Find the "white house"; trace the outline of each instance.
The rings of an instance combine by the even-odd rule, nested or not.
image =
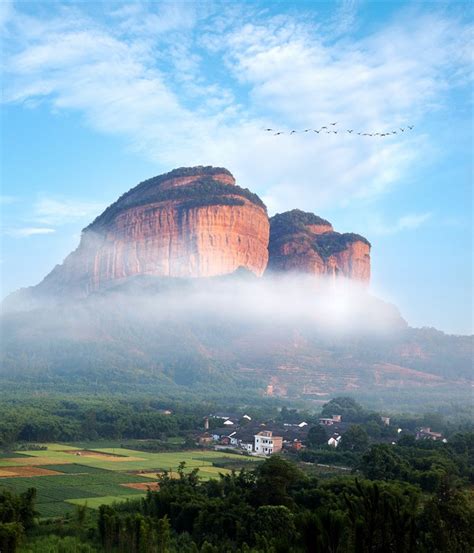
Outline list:
[[[339,445],[341,438],[341,437],[339,434],[335,433],[329,439],[327,443],[331,446],[333,447],[337,447]]]
[[[279,452],[282,448],[282,444],[283,440],[281,436],[273,436],[272,431],[262,431],[254,436],[254,448],[255,452],[259,454],[270,455]]]

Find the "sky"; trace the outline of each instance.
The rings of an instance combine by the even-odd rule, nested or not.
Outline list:
[[[472,128],[472,51],[473,9],[470,2],[422,2],[345,0],[326,2],[5,2],[0,2],[0,28],[2,36],[1,197],[2,230],[0,247],[1,297],[21,287],[35,285],[78,244],[82,228],[125,191],[148,178],[182,166],[211,165],[227,167],[235,176],[238,184],[260,194],[271,214],[297,208],[328,218],[339,232],[355,232],[366,236],[372,244],[372,293],[396,304],[411,326],[432,326],[450,333],[472,333]],[[338,134],[288,132],[324,126],[337,121]],[[355,134],[394,131],[398,133],[382,138]],[[264,128],[286,131],[277,137]]]

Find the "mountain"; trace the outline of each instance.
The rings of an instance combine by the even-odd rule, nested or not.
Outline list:
[[[232,275],[202,279],[176,279],[157,277],[134,277],[114,287],[72,300],[38,302],[33,309],[6,313],[0,319],[2,342],[0,369],[0,387],[6,388],[6,381],[25,389],[57,391],[62,390],[141,392],[173,395],[187,390],[196,397],[252,397],[264,394],[270,384],[274,396],[318,402],[342,393],[400,408],[422,402],[426,404],[470,400],[472,337],[449,336],[433,329],[412,329],[404,322],[395,308],[359,290],[356,300],[324,295],[317,301],[317,291],[307,280],[280,276],[259,278],[247,271]],[[334,303],[343,318],[342,324],[332,319]]]
[[[3,302],[0,323],[1,347],[0,382],[4,387],[7,381],[41,387],[62,385],[127,390],[133,385],[150,393],[182,387],[202,395],[262,394],[270,384],[275,394],[285,397],[323,399],[332,394],[346,392],[392,398],[406,392],[415,402],[421,398],[464,397],[469,390],[471,375],[472,337],[448,336],[434,329],[411,329],[395,307],[370,295],[367,286],[370,276],[370,243],[360,235],[337,233],[329,222],[311,213],[294,210],[269,218],[260,197],[237,185],[229,170],[212,167],[180,168],[143,182],[123,195],[84,229],[78,248],[36,286],[19,291]]]
[[[370,275],[370,250],[371,246],[367,239],[359,235],[351,233],[341,234],[335,231],[329,222],[313,214],[296,209],[274,216],[270,220],[269,264],[267,269],[275,271],[293,271],[309,273],[315,275],[342,276],[365,283],[369,283]]]
[[[146,275],[191,278],[229,274],[241,267],[261,276],[267,265],[268,255],[269,223],[265,206],[257,195],[236,185],[233,175],[226,169],[211,167],[193,167],[177,169],[163,175],[146,180],[123,195],[111,205],[84,230],[78,248],[67,257],[63,264],[56,267],[37,288],[42,293],[74,293],[83,296],[136,275]]]
[[[315,275],[342,276],[368,283],[370,275],[370,243],[364,238],[355,234],[338,234],[329,223],[313,214],[295,210],[274,216],[269,221],[265,205],[257,195],[237,185],[231,173],[225,168],[199,166],[178,169],[142,182],[124,194],[84,229],[77,249],[69,255],[61,265],[56,266],[33,291],[45,295],[66,295],[85,296],[93,292],[105,289],[136,275],[178,278],[201,278],[230,274],[241,268],[260,276],[265,272],[270,253],[269,270],[310,272]]]

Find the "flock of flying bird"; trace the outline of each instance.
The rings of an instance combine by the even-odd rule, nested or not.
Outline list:
[[[278,131],[274,129],[269,128],[263,129],[267,132],[273,132],[275,136],[286,134],[290,134],[291,135],[299,133],[306,133],[313,132],[318,134],[322,133],[331,134],[341,134],[345,132],[342,130],[336,130],[332,129],[339,123],[334,122],[327,125],[328,126],[323,126],[318,129],[307,129],[299,131],[295,130],[287,131]],[[414,127],[413,125],[408,125],[404,128],[400,128],[396,130],[385,132],[377,132],[373,133],[361,132],[355,132],[354,129],[348,129],[345,131],[349,134],[355,133],[355,134],[360,136],[379,137],[385,137],[393,135],[400,134],[407,131],[411,131]]]

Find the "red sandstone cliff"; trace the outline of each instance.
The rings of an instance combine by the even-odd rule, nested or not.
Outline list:
[[[271,271],[293,271],[311,273],[319,275],[341,276],[367,283],[370,278],[370,244],[364,237],[354,234],[341,234],[334,231],[330,223],[311,213],[307,213],[299,210],[294,210],[273,216],[270,220],[269,263],[267,268]]]
[[[130,276],[145,275],[176,277],[207,277],[231,273],[242,266],[260,277],[266,268],[268,257],[269,223],[265,206],[255,194],[237,186],[231,173],[225,169],[208,167],[178,169],[140,184],[122,196],[83,231],[79,247],[48,275],[40,285],[43,290],[64,291],[86,294],[106,287]]]
[[[124,194],[84,230],[78,247],[36,287],[43,293],[84,295],[103,289],[137,275],[190,278],[219,276],[231,273],[242,267],[261,277],[269,262],[269,270],[308,272],[318,275],[340,275],[367,283],[370,277],[370,245],[366,239],[354,234],[338,234],[330,223],[310,213],[295,210],[274,216],[269,222],[264,204],[257,195],[236,185],[232,174],[225,168],[201,167],[181,168],[143,182]]]

